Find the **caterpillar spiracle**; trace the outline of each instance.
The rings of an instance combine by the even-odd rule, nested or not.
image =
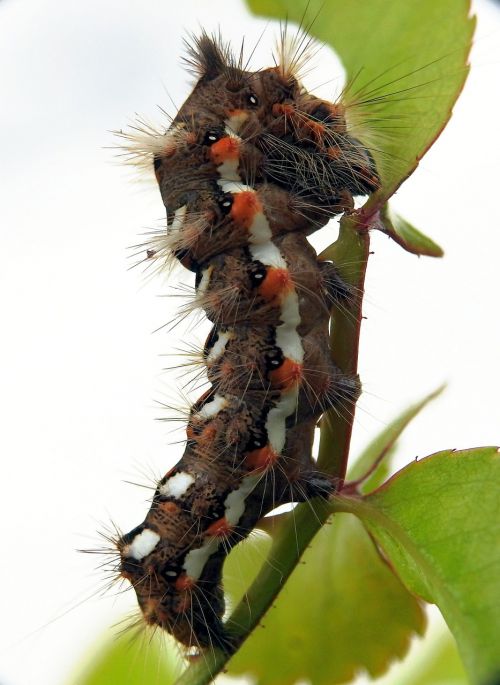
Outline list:
[[[163,628],[183,644],[201,649],[213,646],[228,650],[232,641],[223,624],[224,598],[221,582],[224,559],[233,546],[249,535],[261,518],[278,505],[332,495],[336,483],[317,469],[311,454],[315,427],[324,411],[359,397],[359,379],[343,375],[332,363],[329,347],[329,324],[331,303],[346,301],[351,294],[331,261],[320,261],[306,237],[327,224],[331,217],[353,209],[353,196],[368,194],[379,187],[379,178],[370,152],[350,131],[342,99],[333,104],[306,92],[296,75],[303,50],[296,43],[282,49],[274,67],[251,72],[220,38],[203,33],[190,44],[187,61],[197,74],[197,84],[165,132],[150,131],[128,141],[129,149],[154,169],[167,215],[167,227],[148,245],[147,258],[163,260],[171,255],[195,274],[196,291],[193,306],[203,310],[213,326],[202,352],[210,387],[189,411],[185,452],[176,466],[158,482],[151,507],[141,524],[117,540],[121,576],[132,583],[146,624]]]

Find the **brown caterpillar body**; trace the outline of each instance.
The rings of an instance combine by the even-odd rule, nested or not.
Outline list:
[[[329,495],[335,487],[330,478],[317,472],[311,454],[315,426],[323,411],[358,397],[359,381],[343,376],[331,361],[329,349],[329,312],[332,302],[350,297],[333,264],[320,261],[305,237],[325,225],[333,215],[353,208],[352,195],[368,193],[378,187],[378,176],[370,153],[348,133],[342,104],[331,104],[306,93],[286,64],[257,72],[245,72],[222,43],[203,34],[189,53],[200,79],[166,134],[154,141],[154,167],[167,213],[167,232],[155,238],[147,255],[162,258],[171,252],[196,275],[196,294],[190,307],[203,309],[213,326],[202,353],[211,388],[192,408],[188,422],[186,451],[180,461],[158,484],[150,510],[142,524],[118,540],[122,576],[132,583],[146,622],[164,628],[187,646],[227,648],[231,641],[223,626],[224,601],[221,580],[223,560],[231,548],[250,533],[262,516],[280,504]]]

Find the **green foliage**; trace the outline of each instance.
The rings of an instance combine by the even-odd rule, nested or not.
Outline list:
[[[414,254],[436,257],[442,257],[444,253],[441,247],[392,210],[387,203],[382,208],[380,212],[380,229],[388,235],[406,250]]]
[[[496,446],[462,451],[444,451],[408,465],[385,484],[362,500],[339,496],[337,510],[355,513],[378,542],[409,589],[430,602],[437,604],[454,635],[471,681],[479,685],[497,682],[500,675],[500,522],[499,518],[500,456]]]
[[[334,525],[324,525],[280,594],[275,606],[268,612],[262,625],[253,634],[228,665],[230,673],[239,674],[250,673],[258,678],[259,685],[291,685],[299,679],[308,679],[317,685],[331,685],[351,680],[359,670],[364,669],[373,677],[382,674],[394,658],[405,655],[412,633],[423,634],[425,618],[419,603],[406,589],[377,552],[372,541],[360,522],[352,515],[335,516]],[[225,578],[237,578],[238,587],[250,585],[251,579],[242,560],[255,555],[255,549],[249,550],[240,544],[229,557]],[[234,582],[226,581],[226,589],[231,593]]]

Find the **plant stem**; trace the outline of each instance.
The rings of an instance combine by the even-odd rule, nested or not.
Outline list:
[[[267,562],[262,567],[243,599],[229,618],[226,625],[229,633],[235,637],[234,653],[258,624],[275,599],[315,535],[331,514],[331,505],[326,501],[316,498],[296,507],[293,515],[280,525],[274,538]],[[331,341],[332,358],[341,371],[351,377],[356,376],[362,311],[363,288],[369,251],[369,236],[364,216],[361,210],[341,218],[339,239],[323,252],[322,258],[333,260],[341,276],[351,287],[353,295],[349,303],[335,307],[332,314]],[[341,411],[331,410],[322,418],[318,464],[322,470],[340,480],[344,479],[346,469],[355,410],[355,402],[344,403]],[[190,665],[177,681],[175,685],[207,685],[222,669],[231,656],[215,649],[199,661]]]
[[[369,251],[370,241],[368,231],[360,222],[360,214],[355,213],[341,219],[339,238],[321,255],[334,262],[343,280],[351,286],[352,291],[350,304],[341,307],[337,306],[332,313],[330,343],[332,358],[338,368],[348,377],[357,376],[360,331],[362,318],[362,306],[364,283]],[[318,457],[318,464],[321,469],[343,480],[346,472],[355,410],[355,402],[345,402],[340,410],[332,409],[323,416],[321,423],[321,436]]]

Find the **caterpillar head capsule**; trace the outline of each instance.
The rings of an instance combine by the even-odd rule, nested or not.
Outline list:
[[[171,634],[183,645],[200,649],[212,647],[224,648],[229,643],[222,626],[221,618],[224,612],[224,600],[221,584],[221,560],[214,555],[205,566],[203,573],[196,581],[189,577],[182,567],[182,559],[185,555],[178,552],[178,545],[172,544],[168,536],[164,539],[148,525],[142,524],[122,537],[117,544],[121,559],[120,570],[121,576],[129,581],[134,588],[145,622],[152,627],[159,627]],[[171,502],[165,502],[156,514],[159,524],[170,518],[170,528],[175,526],[179,507]],[[148,519],[156,516],[149,513]],[[211,621],[207,625],[207,615]]]
[[[326,102],[305,91],[292,71],[279,66],[253,72],[247,71],[221,40],[202,34],[189,49],[188,62],[198,77],[198,82],[172,122],[164,154],[156,154],[154,164],[164,203],[169,213],[173,213],[183,206],[197,213],[196,200],[201,192],[216,194],[221,188],[227,192],[230,182],[237,182],[257,187],[268,180],[282,188],[304,206],[317,207],[328,218],[353,206],[349,196],[369,193],[379,187],[379,179],[373,159],[363,144],[349,133],[344,105]],[[224,218],[216,213],[208,230],[212,231]],[[196,165],[186,174],[186,162],[196,159]]]

